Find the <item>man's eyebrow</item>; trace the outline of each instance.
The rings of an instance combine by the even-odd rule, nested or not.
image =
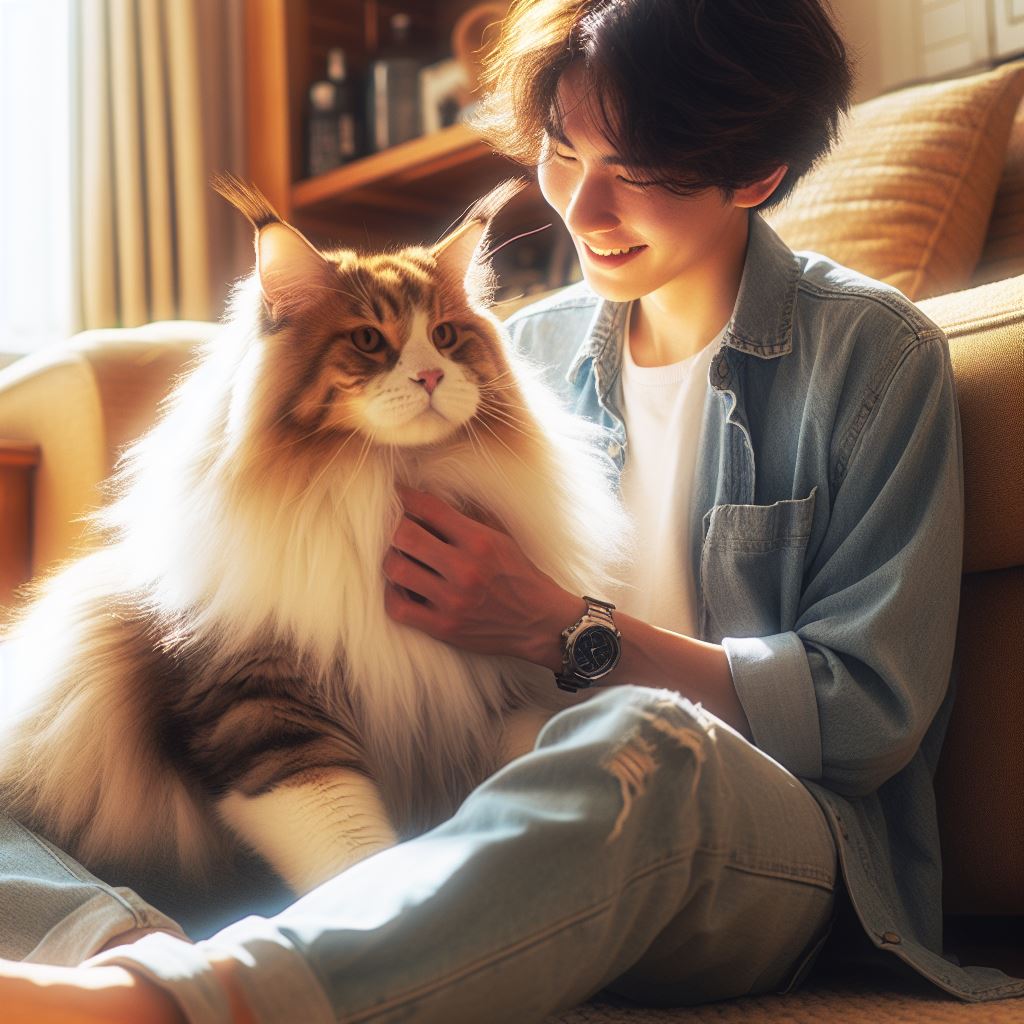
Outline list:
[[[571,149],[575,150],[574,146],[562,130],[554,126],[548,127],[548,135],[557,143]],[[627,162],[617,155],[607,155],[601,157],[601,163],[608,166],[615,166],[624,167],[628,166]]]

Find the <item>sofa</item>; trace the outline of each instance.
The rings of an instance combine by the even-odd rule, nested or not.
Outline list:
[[[900,288],[948,333],[964,435],[966,523],[961,610],[957,637],[958,697],[936,783],[943,842],[948,943],[965,963],[984,962],[1024,975],[1024,428],[1024,62],[959,79],[905,89],[854,108],[840,145],[768,219],[791,247],[818,250]],[[176,321],[81,333],[59,346],[22,358],[0,371],[0,438],[31,443],[41,455],[31,485],[30,529],[22,553],[30,575],[40,574],[89,543],[80,517],[102,498],[101,486],[123,446],[147,428],[172,381],[218,326],[206,322]],[[644,1010],[602,993],[582,1007],[551,1018],[568,1024],[689,1020],[961,1020],[977,1011],[897,973],[881,982],[875,969],[811,981],[798,992],[688,1010]],[[990,1020],[1024,1020],[1024,999],[990,1006]]]

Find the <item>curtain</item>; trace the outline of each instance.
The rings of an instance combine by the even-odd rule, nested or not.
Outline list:
[[[19,354],[66,338],[72,329],[71,298],[69,148],[70,0],[0,0],[0,239],[0,366]]]
[[[153,320],[180,319],[212,320],[220,315],[232,280],[250,270],[253,261],[251,227],[208,186],[212,173],[226,169],[244,177],[243,0],[79,0],[74,5],[72,35],[72,254],[76,329],[136,326]]]

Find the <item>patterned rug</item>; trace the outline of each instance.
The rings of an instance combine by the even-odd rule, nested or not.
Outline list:
[[[934,990],[874,991],[864,988],[815,985],[785,996],[771,995],[744,998],[690,1008],[658,1009],[638,1008],[635,1004],[614,995],[603,993],[577,1008],[548,1018],[545,1024],[1024,1024],[1024,998],[994,1002],[966,1004]]]

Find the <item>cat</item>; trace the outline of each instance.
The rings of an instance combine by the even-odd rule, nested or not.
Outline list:
[[[592,432],[563,410],[532,367],[516,356],[489,305],[494,279],[487,252],[491,219],[523,184],[508,181],[487,195],[438,244],[373,254],[317,249],[252,186],[222,174],[212,186],[250,220],[255,232],[256,268],[234,286],[219,333],[170,392],[152,429],[125,451],[111,480],[109,501],[94,515],[98,543],[41,582],[9,632],[31,656],[19,685],[33,700],[0,737],[0,806],[86,864],[149,866],[199,878],[238,848],[255,851],[296,894],[303,894],[352,863],[448,819],[475,786],[531,746],[545,720],[577,699],[558,690],[550,672],[516,658],[470,654],[389,619],[385,612],[382,564],[402,512],[397,483],[424,490],[507,531],[541,570],[575,593],[602,593],[616,585],[629,531]]]

